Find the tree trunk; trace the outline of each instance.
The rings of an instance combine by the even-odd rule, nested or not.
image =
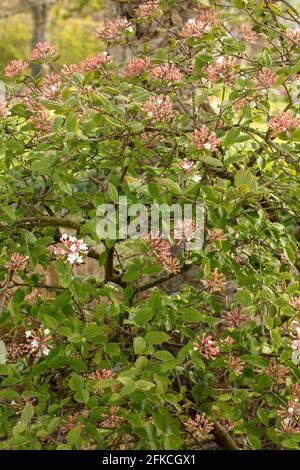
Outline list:
[[[37,43],[46,41],[46,26],[48,17],[50,2],[46,2],[42,0],[37,0],[31,3],[31,7],[33,22],[32,50],[36,45]],[[32,64],[32,71],[34,75],[38,74],[42,67],[40,64]]]

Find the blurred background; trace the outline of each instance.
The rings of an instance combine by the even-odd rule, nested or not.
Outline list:
[[[77,63],[88,55],[92,55],[99,50],[99,44],[92,38],[92,33],[103,17],[105,8],[105,0],[0,0],[0,75],[2,79],[5,66],[13,59],[25,59],[30,51],[37,42],[47,40],[55,45],[61,57],[60,63]]]

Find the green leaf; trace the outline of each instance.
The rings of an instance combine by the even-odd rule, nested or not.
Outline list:
[[[27,403],[21,413],[22,419],[26,425],[28,425],[34,415],[35,411],[33,406],[32,403]]]
[[[136,390],[147,391],[154,387],[155,385],[154,383],[144,380],[138,380],[135,384],[135,388]]]
[[[74,391],[79,391],[83,389],[84,385],[84,380],[81,376],[77,374],[73,374],[70,380],[69,381],[69,387]]]
[[[108,186],[108,195],[111,201],[115,203],[118,203],[118,191],[115,186],[111,183],[109,181]]]
[[[229,146],[238,141],[238,138],[240,134],[240,129],[238,128],[233,128],[228,131],[227,132],[225,137],[223,141],[223,145],[225,146]]]
[[[182,191],[179,185],[173,181],[169,179],[163,178],[156,178],[156,181],[162,186],[169,190],[172,194],[179,195],[183,192]]]
[[[138,355],[143,353],[147,346],[145,341],[144,338],[140,337],[136,337],[133,342],[134,350],[135,354]]]
[[[151,343],[149,344],[157,345],[161,344],[169,340],[169,335],[163,332],[159,331],[149,331],[145,336],[144,338],[146,342]]]

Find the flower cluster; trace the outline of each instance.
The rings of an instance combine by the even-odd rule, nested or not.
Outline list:
[[[202,281],[204,287],[209,288],[212,293],[217,293],[221,292],[224,288],[226,280],[222,273],[219,272],[218,268],[215,268],[210,274],[208,279]]]
[[[111,406],[110,411],[110,415],[102,414],[102,416],[106,418],[101,424],[101,428],[115,428],[121,425],[126,421],[123,417],[117,415],[119,408],[118,406]]]
[[[147,254],[149,256],[155,255],[166,271],[170,273],[175,274],[180,271],[180,264],[178,259],[172,256],[170,242],[159,237],[152,237],[150,234],[146,242],[149,247]]]
[[[194,161],[190,161],[186,158],[183,159],[183,160],[178,163],[178,167],[182,169],[185,173],[189,173],[195,166],[195,162]]]
[[[5,76],[11,78],[19,77],[28,66],[28,63],[23,60],[13,60],[11,63],[6,66],[4,73]]]
[[[68,419],[68,422],[63,425],[60,429],[61,433],[65,434],[72,430],[76,426],[81,429],[81,430],[85,428],[84,424],[81,423],[78,417],[78,415],[74,414],[76,415],[70,415]]]
[[[195,342],[193,343],[193,347],[194,351],[199,351],[199,353],[203,355],[206,359],[212,359],[214,360],[219,353],[220,351],[218,346],[214,346],[216,345],[216,341],[214,341],[210,335],[208,336],[203,336],[202,338],[199,336],[197,337]]]
[[[105,369],[100,370],[102,371],[96,370],[88,377],[94,380],[100,381],[104,379],[112,379],[113,377],[113,373],[111,369],[110,370],[106,369]]]
[[[198,39],[202,37],[204,33],[210,32],[213,28],[219,24],[219,19],[216,11],[210,8],[202,8],[197,11],[197,16],[193,18],[189,19],[182,29],[180,35],[184,38],[188,39],[189,38],[194,38]]]
[[[158,65],[153,67],[150,72],[150,78],[154,79],[158,79],[168,81],[180,81],[182,77],[182,74],[180,70],[176,66],[172,64],[166,63],[167,64]]]
[[[5,266],[8,270],[15,272],[16,271],[24,271],[27,267],[29,258],[28,256],[24,256],[18,253],[14,253],[11,257],[9,262],[6,263]]]
[[[293,41],[299,45],[300,45],[300,29],[288,29],[286,32],[286,36]]]
[[[35,331],[29,330],[25,331],[25,335],[28,343],[30,344],[31,352],[35,354],[37,356],[45,355],[46,357],[50,352],[51,348],[49,344],[49,343],[52,339],[52,337],[49,330],[40,328],[41,329],[39,329]]]
[[[278,412],[278,414],[281,419],[281,425],[284,432],[289,434],[296,433],[300,432],[300,408],[299,403],[297,398],[293,401],[289,401],[286,407],[280,406]]]
[[[56,51],[55,47],[50,44],[46,41],[44,42],[39,42],[32,51],[30,55],[30,59],[31,61],[42,60],[51,60],[56,55]]]
[[[137,9],[137,16],[141,18],[145,18],[153,15],[157,12],[160,7],[160,2],[156,0],[149,0],[151,1],[147,1],[140,4]]]
[[[288,137],[290,131],[295,129],[299,127],[300,125],[300,117],[296,116],[290,111],[282,111],[269,121],[268,124],[269,128],[273,130],[273,136],[277,136],[278,134],[285,133]]]
[[[240,360],[240,358],[233,356],[235,355],[230,354],[226,360],[225,358],[225,363],[232,369],[237,376],[242,374],[245,364],[245,363]]]
[[[171,99],[167,96],[165,97],[161,95],[157,96],[150,96],[143,106],[143,111],[147,112],[147,116],[152,119],[160,121],[169,121],[174,115],[174,108],[173,110],[174,105]]]
[[[121,39],[124,35],[126,31],[132,31],[132,26],[130,22],[125,18],[118,18],[115,20],[106,22],[103,26],[99,27],[95,30],[94,35],[96,39],[105,39],[109,41]]]
[[[250,320],[250,317],[245,314],[242,307],[241,306],[237,306],[232,310],[225,315],[225,319],[226,323],[229,328],[238,328],[246,323]]]
[[[218,57],[215,57],[212,65],[208,65],[206,69],[209,81],[213,84],[220,80],[224,82],[232,82],[237,76],[234,70],[235,69],[236,61],[234,57],[227,57],[222,56]]]
[[[185,427],[187,431],[188,432],[197,440],[201,442],[202,441],[206,439],[209,433],[213,430],[214,426],[212,422],[206,417],[205,413],[201,413],[196,415],[195,420],[191,418],[185,421]]]
[[[242,37],[247,43],[251,44],[255,44],[258,38],[257,35],[250,25],[246,24],[240,26],[239,31]]]
[[[126,64],[123,70],[123,74],[122,75],[127,78],[136,77],[140,77],[141,75],[149,70],[151,66],[151,63],[149,59],[138,58],[132,60]]]
[[[256,78],[255,79],[255,83],[259,86],[263,88],[270,88],[276,83],[277,79],[278,78],[276,73],[271,70],[267,68],[263,68],[258,74]]]
[[[289,372],[287,368],[283,366],[274,359],[271,359],[269,363],[267,368],[265,369],[265,373],[276,380],[278,384],[285,384],[288,373]]]
[[[208,151],[215,152],[217,151],[217,148],[221,141],[216,135],[215,132],[210,132],[210,131],[207,126],[203,125],[204,126],[201,126],[200,130],[195,129],[194,132],[193,136],[193,140],[197,148],[200,149]]]
[[[94,71],[102,68],[105,64],[109,63],[112,59],[108,52],[105,51],[103,52],[95,55],[89,58],[84,59],[81,63],[80,66],[81,70],[86,73],[87,72]]]
[[[76,236],[71,236],[66,233],[64,233],[61,237],[60,241],[63,243],[63,246],[54,246],[53,249],[54,254],[57,255],[63,259],[66,259],[71,265],[76,264],[81,264],[85,261],[82,255],[86,255],[88,251],[88,247],[84,241],[75,237]]]
[[[226,240],[226,236],[224,233],[223,229],[219,228],[215,228],[217,229],[209,230],[208,229],[208,234],[211,240],[212,239],[214,241],[222,241]]]
[[[60,91],[61,85],[61,78],[59,74],[57,73],[50,73],[45,76],[43,81],[42,88],[42,98],[47,99],[52,99],[57,97]]]

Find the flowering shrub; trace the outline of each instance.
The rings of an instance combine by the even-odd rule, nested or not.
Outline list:
[[[7,66],[7,103],[1,103],[0,312],[1,344],[0,385],[0,449],[198,449],[208,445],[224,449],[299,449],[300,423],[299,395],[300,311],[299,260],[297,253],[300,190],[299,183],[300,120],[297,83],[299,71],[299,13],[286,2],[234,1],[227,6],[205,1],[205,8],[195,1],[194,17],[176,28],[170,28],[166,17],[178,6],[175,0],[139,4],[133,18],[118,18],[98,27],[94,36],[110,49],[72,65],[57,68],[58,51],[53,44],[39,43],[26,61],[15,61]],[[145,239],[99,239],[97,207],[103,203],[117,204],[119,196],[126,196],[131,205],[205,203],[205,241],[201,250],[184,250],[187,238],[166,240],[151,232]],[[166,36],[165,47],[155,50],[134,37],[140,26],[150,25]],[[44,74],[33,78],[27,73],[30,60],[44,63]],[[123,62],[113,58],[115,45],[126,47],[131,56]]]

